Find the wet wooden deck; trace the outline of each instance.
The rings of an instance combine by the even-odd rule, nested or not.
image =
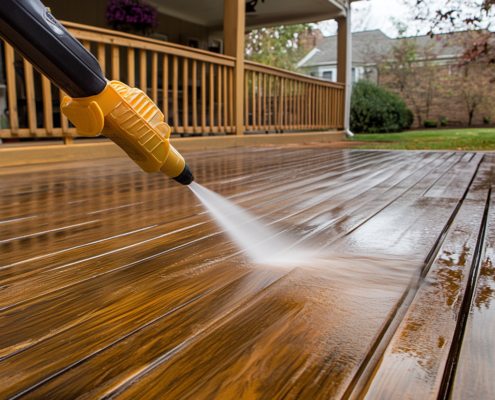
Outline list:
[[[252,264],[212,220],[189,190],[159,175],[144,174],[127,159],[66,163],[0,169],[0,398],[45,399],[283,399],[378,399],[495,398],[495,269],[492,263],[495,244],[495,212],[492,195],[494,156],[479,153],[391,152],[352,151],[323,148],[253,148],[186,154],[198,182],[232,200],[280,231],[289,232],[302,245],[319,251],[307,260],[282,266]]]

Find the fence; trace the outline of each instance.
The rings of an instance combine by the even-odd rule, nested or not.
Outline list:
[[[162,111],[173,133],[182,135],[235,133],[234,122],[234,58],[210,52],[104,29],[66,22],[65,27],[90,51],[96,56],[106,76],[110,79],[119,80],[133,87],[138,87],[147,93]],[[270,131],[334,129],[343,127],[343,85],[247,61],[245,65],[244,106],[244,123],[246,131]],[[60,112],[59,104],[64,94],[46,78],[40,74],[7,43],[3,43],[7,94],[5,112],[1,119],[0,138],[31,137],[67,137],[76,136],[76,130]]]

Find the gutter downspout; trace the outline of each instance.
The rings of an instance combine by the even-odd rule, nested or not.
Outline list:
[[[345,0],[345,6],[347,22],[346,25],[346,55],[345,94],[344,117],[344,128],[345,132],[348,137],[354,137],[354,135],[350,129],[350,112],[351,102],[352,80],[352,45],[351,22],[351,6],[349,0]]]

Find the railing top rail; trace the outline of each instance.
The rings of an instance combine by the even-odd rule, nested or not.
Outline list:
[[[245,60],[245,69],[252,71],[265,73],[286,78],[308,83],[317,84],[329,87],[343,89],[345,85],[341,83],[332,82],[327,80],[309,76],[295,72],[282,69],[277,67],[269,66],[251,61]]]
[[[185,46],[162,41],[158,40],[106,29],[65,21],[60,21],[72,35],[78,39],[123,46],[132,47],[148,50],[162,52],[167,54],[179,56],[233,67],[235,63],[235,58],[199,49],[195,49]]]

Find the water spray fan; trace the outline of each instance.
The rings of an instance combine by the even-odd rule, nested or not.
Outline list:
[[[155,104],[142,90],[131,88],[119,81],[107,81],[96,58],[55,19],[44,5],[38,0],[0,0],[0,36],[10,44],[43,74],[68,95],[61,102],[61,112],[71,121],[80,136],[93,137],[103,134],[123,149],[134,162],[146,172],[161,172],[182,184],[189,185],[194,179],[193,174],[184,159],[169,142],[170,128],[163,120],[164,116]]]

